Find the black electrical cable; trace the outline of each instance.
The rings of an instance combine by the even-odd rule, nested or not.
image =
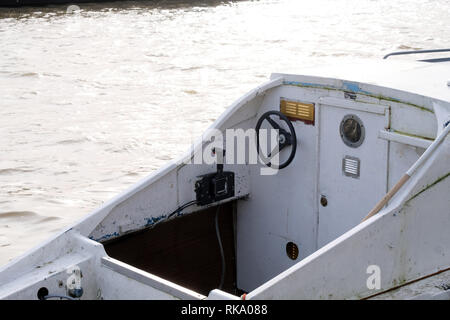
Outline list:
[[[168,218],[162,219],[161,219],[153,224],[152,225],[151,227],[155,227],[158,224],[164,221],[166,221],[170,219],[170,218],[176,214],[178,214],[183,210],[188,207],[192,205],[197,204],[197,201],[195,200],[191,201],[190,201],[182,205],[175,210],[166,217]]]
[[[215,218],[215,224],[216,234],[218,241],[220,250],[222,265],[222,269],[221,278],[219,286],[219,289],[222,289],[223,287],[225,276],[226,268],[224,251],[221,239],[219,228],[218,220],[219,214],[219,210],[220,206],[217,206],[217,208]]]
[[[184,204],[178,208],[170,214],[168,215],[167,219],[169,219],[174,215],[181,212],[183,210],[188,207],[197,203],[197,201],[195,200],[188,202]]]

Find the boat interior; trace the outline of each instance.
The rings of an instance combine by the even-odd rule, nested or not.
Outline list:
[[[253,96],[244,97],[230,114],[218,120],[218,127],[223,133],[225,129],[242,129],[248,139],[244,156],[231,144],[223,142],[225,153],[223,167],[216,169],[216,164],[181,164],[149,186],[123,202],[106,217],[91,234],[90,238],[102,242],[108,256],[204,295],[217,288],[238,296],[253,290],[305,258],[359,224],[364,217],[426,149],[436,136],[437,121],[430,102],[420,96],[403,99],[373,94],[356,83],[345,82],[313,84],[306,79],[298,79],[284,75],[281,83],[276,74],[269,86]],[[251,141],[251,129],[261,126],[267,128],[273,127],[273,120],[290,139],[295,135],[296,141],[279,149],[280,164],[290,162],[275,173],[263,174],[261,169],[268,165],[251,162],[249,148],[257,148]],[[202,198],[194,184],[207,175],[219,172],[234,174],[234,190],[225,197],[214,199],[214,189],[209,201]],[[170,211],[196,199],[197,203],[188,207],[174,218],[166,219]],[[201,144],[203,153],[209,140],[203,136]],[[227,159],[226,152],[235,154]],[[192,159],[196,156],[191,153],[187,158]],[[216,227],[215,215],[219,218]],[[287,121],[279,113],[287,117]]]
[[[381,291],[449,266],[447,249],[435,243],[448,243],[448,202],[449,178],[445,147],[435,149],[429,160],[391,201],[376,218],[361,223],[368,213],[432,144],[444,122],[449,120],[449,103],[443,100],[367,83],[309,76],[273,74],[270,80],[241,97],[222,114],[188,152],[109,201],[81,221],[1,271],[0,280],[9,284],[0,289],[0,297],[42,298],[49,293],[66,294],[65,289],[83,299],[209,299],[215,297],[220,299],[325,298],[366,297],[374,293],[366,287],[366,265],[379,264],[385,271]],[[63,283],[78,275],[79,286],[76,290]],[[417,234],[428,234],[424,243]],[[79,269],[66,269],[75,264]],[[421,217],[426,210],[427,218]]]
[[[222,268],[221,256],[215,229],[215,213],[219,209],[219,227],[225,260],[225,275],[222,290],[236,295],[240,293],[236,285],[235,220],[236,201],[232,201],[221,205],[217,208],[213,207],[180,217],[154,227],[137,232],[106,242],[104,246],[106,251],[109,256],[160,277],[207,296],[211,290],[218,288],[221,280]]]

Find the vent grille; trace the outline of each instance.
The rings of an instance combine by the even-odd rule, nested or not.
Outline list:
[[[359,178],[360,174],[360,161],[358,158],[347,156],[346,155],[343,159],[342,166],[344,175],[356,178]]]
[[[294,120],[300,120],[308,124],[314,124],[315,112],[314,104],[305,103],[285,100],[282,99],[280,105],[280,111],[285,115],[290,118]]]
[[[294,243],[292,242],[288,242],[286,245],[286,253],[289,258],[293,260],[296,260],[298,256],[299,252],[298,246]]]

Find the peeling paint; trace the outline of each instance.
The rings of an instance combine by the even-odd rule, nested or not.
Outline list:
[[[159,215],[161,216],[148,218],[145,219],[146,221],[145,227],[150,227],[154,225],[167,217],[166,215]]]
[[[151,227],[164,220],[167,218],[167,215],[161,215],[157,217],[146,218],[145,221],[146,221],[144,226],[145,227],[132,230],[130,230],[130,232],[134,232],[143,229]],[[93,236],[90,236],[89,239],[99,242],[103,242],[120,236],[121,234],[117,232],[112,232],[114,233],[106,234],[98,238],[94,238]],[[176,216],[181,216],[184,214],[179,214]]]
[[[92,238],[94,237],[88,237],[92,240],[99,242],[105,241],[112,238],[120,236],[118,232],[114,232],[114,233],[103,235],[102,237],[95,239]]]
[[[344,88],[349,91],[351,91],[355,93],[360,93],[366,95],[371,95],[371,93],[363,90],[361,90],[358,83],[344,81],[343,84]]]
[[[285,81],[284,80],[283,85],[288,85],[301,87],[316,88],[321,89],[339,91],[343,89],[328,86],[319,84],[303,82],[291,81]]]
[[[377,95],[367,91],[361,90],[357,83],[347,82],[344,81],[343,88],[339,88],[331,86],[324,85],[313,83],[302,82],[292,81],[284,81],[282,85],[288,85],[302,87],[322,89],[328,90],[341,91],[351,91],[351,92],[367,96],[381,100],[389,101],[391,102],[400,103],[420,109],[420,110],[429,112],[433,114],[435,112],[431,110],[419,105],[404,101],[394,98],[381,95]]]

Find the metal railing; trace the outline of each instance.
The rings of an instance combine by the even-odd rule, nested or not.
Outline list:
[[[416,54],[425,53],[435,53],[446,52],[450,52],[450,49],[434,49],[430,50],[421,50],[405,51],[393,52],[388,54],[383,57],[383,59],[387,59],[389,56],[402,55]],[[446,57],[448,58],[437,58],[420,60],[418,61],[429,62],[439,62],[450,61],[450,57]]]

